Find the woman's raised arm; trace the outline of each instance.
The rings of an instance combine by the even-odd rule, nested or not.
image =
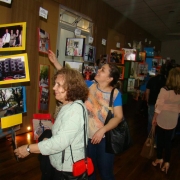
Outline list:
[[[51,62],[55,67],[58,71],[59,70],[63,67],[62,66],[58,61],[55,54],[53,54],[55,53],[51,51],[51,50],[49,50],[48,55],[48,57]]]

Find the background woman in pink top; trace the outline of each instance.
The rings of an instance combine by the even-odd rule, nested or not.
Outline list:
[[[157,135],[157,159],[151,163],[154,166],[158,166],[156,165],[160,164],[160,169],[164,161],[164,165],[161,170],[167,172],[169,168],[170,164],[171,148],[171,138],[178,121],[178,116],[180,112],[180,71],[178,68],[174,68],[170,70],[166,84],[166,86],[162,88],[161,89],[156,102],[155,108],[155,112],[152,123],[153,125],[157,125],[156,129]],[[163,150],[165,150],[165,156],[163,161],[163,159]]]

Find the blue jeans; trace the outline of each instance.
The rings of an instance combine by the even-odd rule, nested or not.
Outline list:
[[[152,122],[154,114],[155,109],[155,105],[148,105],[148,132],[149,134],[152,127]]]
[[[99,170],[100,176],[102,180],[115,180],[113,173],[114,155],[115,154],[106,153],[105,150],[105,138],[102,138],[101,142],[98,144],[93,144],[91,143],[91,139],[89,139],[88,144],[88,158],[89,156],[92,160],[96,171],[97,168]],[[94,172],[90,177],[89,175],[89,180],[96,180],[96,172]]]

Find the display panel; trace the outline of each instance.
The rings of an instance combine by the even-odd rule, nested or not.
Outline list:
[[[73,56],[82,57],[84,52],[84,45],[85,39],[83,38],[67,38],[66,41],[65,56]]]
[[[39,45],[38,48],[39,52],[43,53],[48,54],[48,52],[50,48],[50,37],[49,33],[48,33],[45,31],[39,28],[38,29],[38,38],[39,36],[38,41]]]
[[[24,86],[19,86],[17,87],[12,87],[4,88],[0,88],[0,118],[3,117],[9,116],[17,114],[26,112],[26,90]]]
[[[26,40],[26,22],[19,22],[21,23],[5,24],[1,24],[0,27],[0,51],[12,51],[21,50],[25,50]]]
[[[28,63],[27,54],[17,54],[19,55],[5,56],[1,56],[0,59],[0,84],[8,84],[21,82],[25,82],[30,80],[29,73]]]

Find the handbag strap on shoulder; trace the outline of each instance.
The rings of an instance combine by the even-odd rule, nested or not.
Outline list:
[[[86,136],[87,132],[86,134],[87,130],[87,127],[85,122],[87,122],[86,114],[84,106],[80,103],[76,102],[77,103],[81,105],[83,109],[83,113],[84,125],[84,151],[85,159],[84,157],[86,165],[87,163],[87,157],[86,142]],[[65,155],[65,150],[63,150],[62,153],[62,165],[64,163]],[[70,144],[71,157],[72,157],[73,164],[74,162],[73,153],[72,152],[72,148]]]
[[[115,88],[113,88],[110,95],[109,107],[112,107],[113,100],[113,96]]]

